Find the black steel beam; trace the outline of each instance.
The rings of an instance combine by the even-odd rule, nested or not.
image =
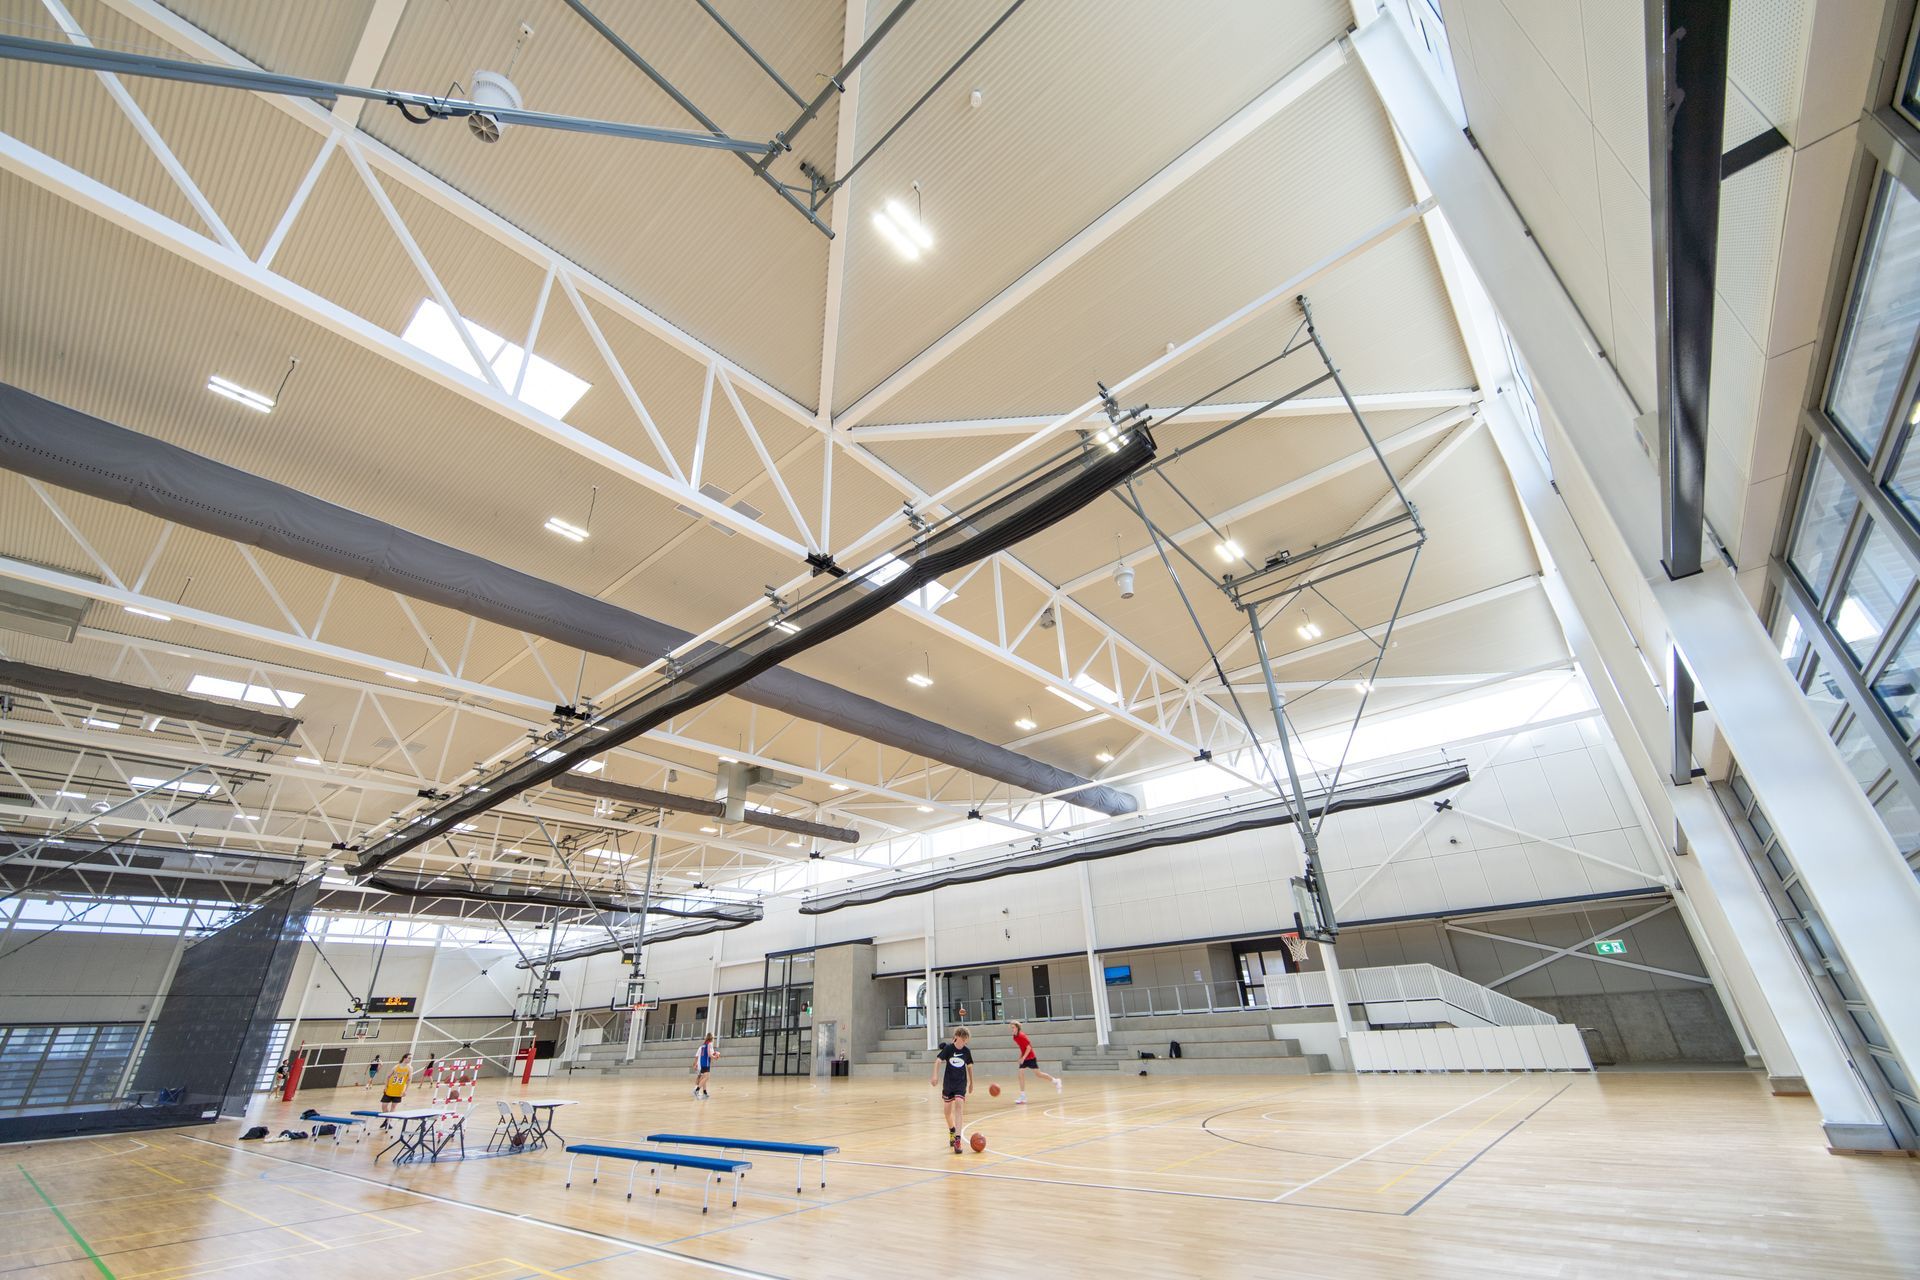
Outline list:
[[[1683,578],[1701,571],[1705,468],[1726,86],[1730,0],[1646,0],[1647,58],[1654,257],[1664,565],[1670,578]]]
[[[1788,140],[1776,127],[1770,126],[1764,131],[1722,155],[1720,178],[1723,182],[1755,164],[1790,145]]]

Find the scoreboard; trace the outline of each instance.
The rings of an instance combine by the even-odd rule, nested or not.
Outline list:
[[[412,996],[374,996],[367,1001],[366,1010],[367,1014],[401,1014],[415,1012],[418,997]]]

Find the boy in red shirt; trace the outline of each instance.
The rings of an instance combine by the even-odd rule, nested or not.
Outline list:
[[[1019,1062],[1019,1094],[1015,1101],[1017,1105],[1026,1103],[1025,1079],[1027,1070],[1033,1070],[1042,1080],[1052,1083],[1058,1093],[1063,1090],[1063,1081],[1040,1070],[1035,1051],[1030,1040],[1025,1034],[1019,1021],[1013,1020],[1010,1024]]]

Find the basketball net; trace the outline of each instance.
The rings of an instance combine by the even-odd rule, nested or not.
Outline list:
[[[1296,966],[1304,965],[1308,954],[1308,940],[1297,934],[1283,934],[1282,938],[1291,959]]]

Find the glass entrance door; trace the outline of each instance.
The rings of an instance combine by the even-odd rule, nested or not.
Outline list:
[[[813,955],[811,951],[767,956],[764,964],[759,1023],[760,1047],[760,1076],[803,1076],[811,1073],[813,969]]]

